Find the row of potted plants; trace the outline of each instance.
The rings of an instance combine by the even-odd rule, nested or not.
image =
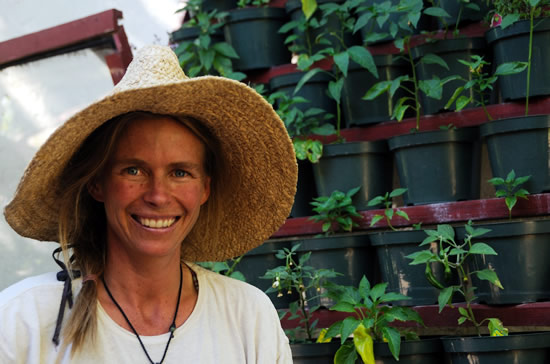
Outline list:
[[[300,162],[299,192],[310,192],[304,197],[297,196],[293,216],[314,216],[323,223],[324,236],[271,239],[241,260],[239,266],[251,283],[268,290],[277,307],[302,323],[293,326],[304,327],[308,340],[335,337],[339,342],[314,344],[313,353],[329,350],[325,362],[394,362],[400,352],[401,361],[420,362],[487,363],[481,352],[497,351],[501,362],[520,357],[521,362],[541,363],[547,361],[548,334],[529,334],[527,343],[518,344],[523,335],[512,334],[504,338],[473,337],[473,342],[480,341],[482,349],[474,349],[469,338],[433,339],[436,354],[426,347],[428,340],[413,340],[425,349],[410,349],[394,322],[407,320],[414,333],[421,325],[420,317],[407,305],[437,304],[442,312],[449,304],[459,308],[459,324],[482,325],[470,306],[473,301],[495,305],[548,300],[549,290],[544,279],[534,278],[533,273],[546,274],[544,242],[550,233],[549,220],[511,221],[455,228],[444,224],[424,231],[412,227],[396,230],[351,232],[362,215],[358,211],[385,206],[377,219],[385,219],[391,229],[393,215],[406,220],[406,209],[396,209],[393,204],[399,198],[409,205],[477,198],[480,140],[487,144],[494,184],[511,211],[517,198],[528,197],[521,185],[533,193],[550,191],[548,167],[548,116],[493,121],[491,102],[525,102],[525,115],[529,115],[532,98],[550,94],[537,85],[548,86],[537,59],[544,59],[547,34],[545,16],[547,0],[493,1],[494,21],[502,23],[484,34],[474,22],[472,35],[482,36],[478,42],[460,25],[467,21],[479,22],[488,4],[484,1],[364,1],[318,2],[316,10],[300,11],[300,2],[287,1],[284,17],[278,3],[279,23],[261,31],[247,31],[247,41],[236,41],[224,23],[240,17],[204,8],[200,1],[195,14],[202,15],[203,31],[178,47],[183,68],[191,75],[212,73],[264,84],[263,88],[292,135]],[[344,144],[342,129],[357,127],[367,131],[408,118],[405,123],[414,124],[415,132],[390,132],[391,138]],[[480,131],[458,127],[462,123],[446,120],[438,124],[447,130],[430,130],[420,127],[434,114],[451,108],[459,118],[465,107],[480,107]],[[441,174],[457,175],[446,167],[455,163],[446,159],[438,165],[430,161],[440,155],[468,160],[460,182],[434,182]],[[315,311],[322,306],[344,312],[348,316],[325,331],[315,327]],[[279,30],[287,32],[285,57],[272,54],[264,58],[269,65],[242,66],[243,58],[258,58],[263,48],[274,53],[285,40]],[[277,34],[280,40],[258,43],[252,51],[241,51],[234,45],[255,44],[250,37],[258,33]],[[474,189],[468,197],[433,198],[430,194],[441,189],[456,195],[456,188]],[[402,189],[392,191],[393,160],[399,158],[406,160],[397,168]],[[430,18],[443,29],[436,34],[417,35]],[[463,55],[434,39],[442,38],[469,46]],[[322,362],[320,358],[304,354],[294,345],[295,362]],[[415,188],[404,179],[409,176],[429,188],[414,195]],[[418,139],[424,139],[428,145],[448,143],[438,153],[419,145]],[[505,329],[494,319],[488,332],[504,335]],[[321,181],[325,169],[346,178],[344,182],[336,182],[334,174]],[[274,66],[289,61],[290,51],[294,54],[297,65]],[[353,158],[350,164],[342,168],[341,155]],[[506,44],[512,36],[520,34],[520,43]],[[485,53],[485,42],[491,45],[494,58]],[[257,2],[265,13],[271,12],[269,4]],[[224,33],[215,44],[212,39],[223,28]],[[446,72],[454,62],[462,70]],[[329,234],[337,226],[348,233]],[[234,266],[216,266],[234,274]],[[271,78],[281,69],[293,72]],[[304,337],[296,333],[288,336],[295,341]],[[502,66],[497,59],[498,53],[506,57]],[[429,250],[419,251],[418,244],[422,242]],[[291,21],[281,20],[293,10]],[[363,90],[350,83],[358,79]],[[306,207],[297,212],[300,199]],[[350,38],[358,33],[362,33],[359,41]],[[540,163],[527,164],[542,156]],[[511,138],[523,134],[519,142]],[[442,345],[451,353],[443,354]],[[516,80],[527,74],[525,81]],[[529,349],[519,354],[520,347]]]

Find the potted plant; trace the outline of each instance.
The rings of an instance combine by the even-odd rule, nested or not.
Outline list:
[[[284,37],[277,31],[286,21],[287,16],[284,9],[269,6],[269,0],[240,0],[236,9],[230,10],[224,28],[225,40],[234,47],[239,57],[235,62],[235,69],[245,71],[268,68],[276,65],[288,63],[292,57],[284,43]]]
[[[431,263],[436,263],[442,266],[449,275],[455,272],[458,276],[458,283],[449,285],[437,280],[434,276],[427,275],[428,281],[440,290],[438,301],[439,313],[447,306],[458,309],[459,314],[458,325],[468,322],[475,327],[477,336],[457,337],[443,337],[443,344],[453,363],[466,363],[474,360],[480,363],[489,362],[498,358],[499,362],[505,363],[522,362],[543,362],[546,354],[545,349],[550,346],[548,340],[550,333],[519,335],[514,335],[513,339],[501,338],[508,335],[508,331],[500,320],[496,318],[477,318],[472,305],[476,298],[476,289],[474,285],[474,277],[480,281],[487,281],[496,289],[502,289],[503,285],[494,270],[486,267],[492,265],[488,262],[482,266],[476,266],[472,264],[473,258],[479,256],[497,256],[496,252],[490,245],[480,242],[474,242],[480,237],[491,231],[485,228],[473,227],[470,220],[464,227],[463,239],[455,239],[455,233],[452,226],[444,224],[437,226],[437,230],[425,230],[427,236],[420,246],[436,243],[440,250],[436,253],[430,249],[419,251],[408,256],[412,260],[411,265],[426,265],[427,270],[431,267]],[[452,297],[457,292],[465,301],[464,305],[451,304]],[[526,348],[534,349],[538,347],[536,341],[542,342],[542,349],[537,351],[533,357],[533,350],[520,351]],[[482,326],[486,323],[489,336],[482,336]]]
[[[516,177],[514,169],[507,174],[506,178],[498,177],[494,177],[487,181],[497,189],[495,193],[496,197],[500,197],[505,199],[505,203],[508,209],[509,213],[509,219],[513,218],[512,217],[512,208],[516,205],[518,198],[528,199],[527,196],[530,193],[525,189],[520,186],[530,179],[530,176]]]
[[[396,321],[407,322],[418,325],[423,325],[423,320],[413,308],[392,306],[392,302],[405,300],[409,297],[386,291],[387,283],[380,283],[372,286],[366,277],[363,277],[357,286],[342,286],[327,282],[328,294],[336,303],[330,310],[348,313],[348,317],[331,325],[325,334],[325,338],[340,337],[340,347],[336,353],[334,359],[334,364],[355,363],[359,356],[363,362],[368,364],[375,363],[385,364],[398,362],[407,364],[418,363],[430,364],[441,363],[443,359],[442,343],[437,339],[420,340],[417,334],[412,329],[398,328],[391,324]],[[401,336],[405,337],[406,341],[402,341]]]
[[[495,64],[502,62],[519,61],[527,63],[527,71],[516,75],[502,76],[499,80],[500,87],[503,99],[525,99],[525,116],[496,120],[482,125],[480,129],[481,135],[486,141],[492,173],[496,176],[504,175],[513,169],[520,175],[532,175],[525,187],[532,193],[550,191],[549,153],[541,153],[540,150],[547,150],[549,145],[548,132],[550,125],[550,117],[546,115],[529,115],[529,101],[531,96],[550,94],[546,77],[548,73],[543,71],[548,52],[547,44],[550,39],[550,23],[547,18],[549,1],[545,0],[513,1],[495,1],[495,10],[502,18],[500,23],[486,33],[486,37],[495,54]],[[533,77],[531,69],[538,69],[537,77]],[[521,145],[521,148],[510,148],[511,145]]]
[[[299,238],[292,242],[301,245],[295,252],[300,256],[308,253],[311,264],[316,267],[328,269],[332,268],[345,274],[333,279],[335,283],[346,285],[356,285],[364,274],[372,280],[377,277],[377,270],[375,258],[367,236],[364,232],[353,232],[362,218],[358,212],[353,202],[353,197],[360,191],[358,186],[344,192],[336,190],[329,195],[316,198],[312,201],[314,215],[309,218],[313,221],[321,223],[324,234],[317,236]],[[329,298],[321,295],[313,299],[317,305],[328,307],[333,303]],[[321,294],[325,290],[321,288]]]
[[[205,75],[218,75],[238,80],[244,79],[246,75],[240,72],[233,71],[233,60],[238,59],[238,55],[231,45],[224,41],[222,29],[224,25],[224,19],[227,13],[216,10],[207,11],[201,10],[200,1],[190,1],[180,11],[186,10],[194,14],[192,18],[182,26],[182,28],[172,33],[172,41],[178,44],[175,50],[181,65],[188,76],[193,77]]]
[[[299,244],[295,244],[291,249],[284,248],[276,252],[276,258],[283,261],[283,265],[268,269],[262,278],[270,281],[271,285],[266,293],[276,293],[280,297],[291,295],[296,299],[290,303],[289,309],[280,314],[280,320],[297,321],[294,328],[285,330],[290,340],[294,363],[305,363],[309,360],[313,360],[317,363],[330,363],[335,351],[335,345],[319,343],[315,344],[318,337],[317,322],[312,315],[319,309],[316,298],[320,293],[325,282],[340,275],[332,269],[319,269],[307,264],[312,253],[298,254]]]
[[[310,202],[317,194],[314,183],[312,163],[317,163],[322,154],[323,145],[321,141],[312,138],[312,135],[330,135],[334,133],[334,126],[328,122],[332,116],[319,108],[313,107],[301,109],[299,106],[305,104],[310,104],[308,100],[300,96],[292,96],[288,93],[283,91],[272,92],[266,99],[274,106],[275,110],[284,122],[289,134],[292,139],[298,162],[299,171],[297,189],[295,200],[291,213],[291,217],[311,216],[312,212]]]

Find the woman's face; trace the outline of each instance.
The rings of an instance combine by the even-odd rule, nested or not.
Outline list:
[[[121,136],[104,174],[88,188],[93,197],[104,204],[107,221],[107,243],[110,249],[116,249],[118,253],[125,251],[130,256],[134,254],[145,256],[167,256],[175,253],[179,254],[180,245],[197,220],[201,205],[207,201],[210,191],[210,177],[206,175],[204,167],[205,150],[200,140],[184,125],[168,117],[152,116],[139,118],[131,121]]]

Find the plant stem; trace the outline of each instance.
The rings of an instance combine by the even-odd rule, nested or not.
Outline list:
[[[531,62],[532,64],[532,53],[533,33],[533,29],[534,15],[536,7],[532,7],[530,13],[530,29],[529,40],[528,61],[527,74],[526,97],[526,102],[525,113],[526,117],[528,115],[530,86]]]
[[[479,91],[480,101],[481,99],[480,103],[484,112],[486,116],[489,121],[493,121],[494,120],[488,111],[485,104],[484,99],[484,95],[482,91]]]
[[[232,265],[228,271],[227,271],[225,275],[228,276],[230,276],[232,274],[236,267],[242,259],[244,256],[244,254],[234,260]]]
[[[309,314],[305,306],[306,306],[306,302],[304,298],[304,287],[303,282],[300,278],[299,284],[297,288],[297,291],[299,296],[300,308],[304,317],[305,321],[305,327],[308,338],[311,341],[313,341],[313,336],[311,332],[310,323],[310,319]]]
[[[413,80],[414,88],[414,98],[415,102],[416,120],[416,130],[419,130],[420,114],[420,106],[418,94],[418,85],[417,78],[414,61],[412,57],[412,54],[410,48],[410,39],[408,36],[405,41],[405,43],[409,59],[410,64],[411,64]]]

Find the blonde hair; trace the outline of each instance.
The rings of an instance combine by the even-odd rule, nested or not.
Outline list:
[[[60,198],[59,229],[59,241],[70,275],[73,270],[79,270],[82,276],[93,275],[99,277],[104,273],[106,258],[106,232],[107,226],[103,204],[94,200],[88,191],[88,185],[102,176],[121,136],[132,121],[138,118],[162,116],[146,112],[132,112],[109,120],[93,132],[84,142],[68,163],[60,176],[58,194]],[[217,140],[205,126],[195,119],[184,116],[168,116],[180,122],[192,131],[201,141],[205,148],[205,170],[207,175],[211,177],[211,192],[208,200],[201,209],[201,218],[205,219],[215,232],[219,232],[218,226],[221,214],[218,197],[223,182],[225,186],[228,171]],[[63,345],[73,344],[71,351],[73,354],[88,341],[93,343],[97,329],[97,289],[96,280],[83,280],[82,287],[76,299],[67,323],[63,330]],[[192,249],[201,249],[198,245]]]

